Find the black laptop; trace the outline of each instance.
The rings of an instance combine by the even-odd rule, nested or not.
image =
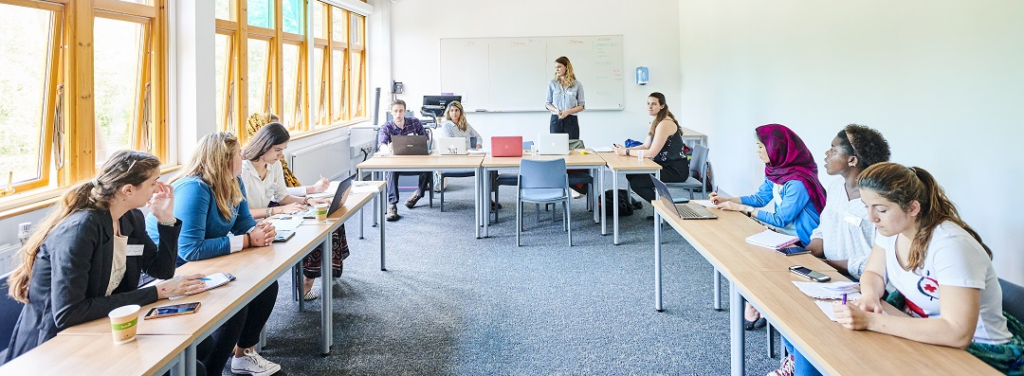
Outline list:
[[[354,174],[338,183],[334,196],[328,211],[328,216],[336,212],[339,208],[343,206],[351,189],[353,181],[357,175]],[[311,209],[305,212],[297,214],[306,219],[315,219],[315,212]]]
[[[675,208],[679,217],[684,220],[695,219],[716,219],[719,218],[702,205],[695,203],[684,203],[678,204],[674,203],[668,188],[665,184],[655,177],[651,176],[653,183],[661,201],[667,206]]]
[[[414,136],[406,136],[396,135],[391,137],[392,141],[392,147],[394,155],[428,155],[428,141],[426,136],[412,135]]]

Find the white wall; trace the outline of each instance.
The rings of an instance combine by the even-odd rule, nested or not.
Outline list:
[[[613,0],[587,0],[553,1],[533,0],[509,1],[454,0],[404,0],[391,5],[391,23],[393,79],[405,83],[405,94],[400,95],[418,115],[423,96],[440,94],[440,38],[602,35],[624,35],[624,66],[627,71],[624,91],[625,111],[585,111],[580,114],[581,136],[589,146],[609,145],[627,138],[643,138],[650,120],[645,107],[647,95],[654,90],[667,93],[670,106],[676,106],[680,89],[679,65],[678,0],[651,0],[642,2],[642,7],[632,2]],[[549,113],[543,111],[546,82],[537,82],[537,108],[542,112],[520,113],[470,113],[467,120],[484,136],[521,134],[532,140],[537,133],[548,133]],[[651,83],[645,87],[632,83],[632,67],[643,65],[650,67]],[[585,88],[588,77],[579,77]]]
[[[997,274],[1019,284],[1024,281],[1024,206],[1012,198],[1024,184],[1016,153],[1024,139],[1024,43],[1020,43],[1024,30],[1024,2],[1009,0],[971,2],[948,0],[825,2],[810,0],[778,0],[769,2],[748,0],[681,0],[679,10],[679,34],[681,42],[682,108],[676,111],[684,124],[709,133],[711,154],[722,189],[739,194],[753,191],[763,178],[763,166],[755,156],[753,128],[764,123],[783,123],[797,131],[815,154],[822,159],[831,139],[846,123],[860,123],[879,129],[891,143],[894,162],[924,167],[934,174],[966,219],[994,251]],[[831,181],[820,167],[823,181]]]

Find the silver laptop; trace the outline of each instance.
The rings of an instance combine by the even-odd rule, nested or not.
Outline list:
[[[560,133],[554,134],[539,134],[537,143],[538,149],[538,153],[544,155],[569,155],[569,150],[568,146],[569,142],[568,134]]]
[[[440,155],[463,155],[467,154],[467,140],[462,137],[439,137],[438,139],[437,152]]]
[[[334,192],[332,201],[328,211],[328,215],[331,215],[343,206],[351,190],[352,184],[357,175],[353,174],[344,180],[336,183],[332,182],[331,184],[334,189]],[[305,211],[294,214],[293,217],[299,217],[307,219],[315,219],[315,214],[312,208]]]
[[[687,203],[675,204],[666,185],[658,179],[652,175],[651,178],[661,201],[667,206],[675,208],[679,217],[684,220],[695,219],[716,219],[719,218],[702,205],[695,203]]]
[[[392,146],[394,155],[428,155],[427,138],[426,136],[420,136],[416,135],[410,136],[395,135],[391,136],[392,142]]]

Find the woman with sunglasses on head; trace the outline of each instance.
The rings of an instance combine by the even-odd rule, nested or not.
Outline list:
[[[205,287],[201,274],[174,278],[179,233],[183,225],[174,216],[175,196],[170,186],[158,181],[160,174],[160,161],[151,154],[128,150],[115,152],[103,165],[95,178],[70,188],[62,196],[49,216],[43,220],[21,251],[21,263],[8,278],[11,297],[25,304],[12,334],[5,362],[34,348],[71,326],[106,317],[111,310],[127,305],[145,305],[174,296],[189,295],[202,292]],[[162,241],[154,241],[147,233],[141,207],[148,208],[154,218],[154,230],[160,234]],[[163,280],[153,286],[138,288],[142,272]]]
[[[178,264],[222,256],[270,245],[276,235],[274,228],[267,222],[257,223],[250,213],[244,186],[239,176],[242,172],[241,148],[236,137],[231,132],[221,132],[203,136],[189,162],[171,182],[176,198],[174,211],[182,221],[181,234],[178,238]],[[224,368],[231,354],[231,371],[236,374],[271,375],[280,370],[280,365],[269,361],[258,354],[254,348],[276,302],[279,283],[275,281],[257,295],[244,307],[211,335],[213,348],[205,354],[201,351],[198,357],[210,373],[216,374]],[[156,237],[157,219],[149,215],[147,225],[150,237]]]
[[[1004,312],[1002,306],[1002,291],[992,263],[992,252],[977,233],[962,220],[956,208],[930,173],[919,167],[909,167],[887,162],[870,166],[859,175],[858,184],[871,221],[875,224],[879,234],[860,281],[862,298],[850,304],[834,306],[836,318],[846,329],[875,331],[925,343],[964,349],[1001,372],[1010,375],[1024,375],[1024,327],[1018,319]],[[885,298],[896,310],[889,309],[881,303],[888,282],[896,289]]]

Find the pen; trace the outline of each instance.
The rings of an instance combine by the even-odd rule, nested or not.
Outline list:
[[[842,297],[842,305],[846,305],[847,303],[847,295],[845,292]]]
[[[202,277],[203,278],[198,278],[198,280],[206,281],[210,281],[211,280],[210,278]]]

